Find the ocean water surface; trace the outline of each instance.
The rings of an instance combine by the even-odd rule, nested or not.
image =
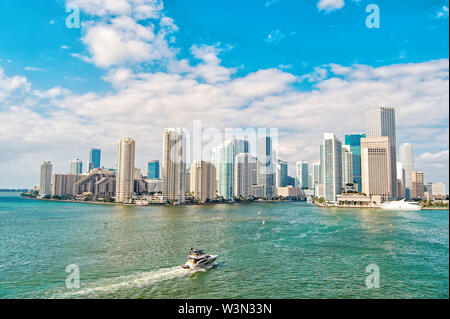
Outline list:
[[[23,199],[16,193],[0,193],[0,298],[449,298],[449,210],[424,210],[420,212],[384,212],[376,210],[319,208],[303,202],[266,203],[173,207],[131,207]],[[219,254],[217,266],[206,271],[191,273],[181,268],[191,247],[204,249],[213,254]],[[380,288],[366,288],[366,267],[374,263],[380,270]],[[80,271],[80,288],[66,288],[66,266],[76,264]]]

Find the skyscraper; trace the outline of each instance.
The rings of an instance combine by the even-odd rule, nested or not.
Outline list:
[[[216,183],[215,168],[213,164],[209,162],[203,161],[196,161],[191,165],[190,176],[190,190],[193,194],[194,198],[201,202],[205,202],[209,200],[213,200],[215,198],[216,190]]]
[[[367,134],[349,134],[345,136],[345,145],[350,146],[350,151],[352,154],[352,169],[353,181],[358,184],[358,191],[360,192],[362,191],[361,174],[361,147],[360,142],[361,138],[365,138]]]
[[[78,175],[82,174],[82,161],[78,159],[74,159],[71,163],[70,168],[70,174],[73,174]]]
[[[376,106],[368,110],[366,114],[366,134],[368,138],[388,137],[388,140],[390,148],[390,156],[391,164],[389,168],[391,171],[389,175],[391,187],[391,198],[397,198],[397,182],[396,161],[397,163],[396,154],[396,136],[395,113],[395,109],[391,107]]]
[[[406,198],[405,195],[405,170],[403,165],[401,162],[397,162],[397,189],[398,197],[401,198]]]
[[[346,145],[342,147],[342,169],[343,185],[345,185],[349,183],[353,183],[354,179],[353,178],[353,168],[352,161],[353,157],[349,145]]]
[[[212,149],[212,160],[216,170],[217,191],[219,196],[222,196],[226,199],[232,199],[234,195],[234,184],[235,164],[236,156],[241,153],[249,153],[249,143],[245,140],[233,139],[225,141]]]
[[[296,163],[296,184],[295,186],[300,188],[302,189],[306,189],[309,187],[308,182],[308,176],[309,172],[308,163],[307,161],[300,161]]]
[[[385,136],[383,137],[365,138],[361,139],[362,178],[362,192],[368,195],[381,195],[384,201],[392,197],[391,169],[392,162],[391,159],[391,152],[392,148],[390,146],[389,137]]]
[[[117,162],[116,185],[116,202],[130,202],[134,190],[135,162],[135,140],[131,138],[124,138],[118,141],[117,150]]]
[[[325,133],[321,148],[321,160],[320,164],[322,172],[324,197],[326,201],[335,202],[338,194],[340,194],[342,190],[342,142],[332,133]]]
[[[52,165],[50,161],[45,162],[45,161],[41,164],[40,171],[40,180],[39,191],[39,195],[47,195],[51,194],[51,187],[52,169]]]
[[[170,202],[177,202],[181,204],[185,202],[186,186],[186,150],[184,133],[181,128],[166,128],[163,133],[163,146],[161,168],[162,190],[164,199]]]
[[[234,185],[234,196],[246,198],[250,198],[252,194],[252,187],[255,181],[256,169],[256,159],[249,153],[241,153],[236,155],[235,162]]]
[[[412,188],[412,173],[414,170],[414,156],[413,145],[409,143],[404,143],[400,145],[399,150],[399,162],[403,164],[403,168],[405,171],[405,179],[404,183],[405,189],[405,198],[409,200],[409,194]]]
[[[160,165],[159,160],[153,160],[149,162],[148,163],[148,179],[159,179],[160,177]]]
[[[272,137],[268,136],[260,136],[257,141],[257,177],[258,186],[260,186],[262,197],[271,198],[273,195],[273,188],[275,185],[275,171],[276,167],[275,162]]]
[[[420,199],[424,198],[424,176],[423,172],[416,171],[412,171],[412,186],[411,197],[415,199]]]
[[[101,150],[99,149],[94,148],[90,148],[89,156],[89,160],[88,171],[90,172],[92,169],[101,167]]]
[[[314,162],[312,165],[313,184],[320,183],[321,181],[321,171],[320,162]]]
[[[288,164],[287,162],[280,159],[277,160],[276,175],[276,186],[279,187],[286,187],[288,183]]]

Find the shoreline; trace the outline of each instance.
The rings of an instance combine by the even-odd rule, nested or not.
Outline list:
[[[198,203],[171,204],[161,203],[157,203],[144,205],[136,204],[119,203],[113,202],[89,201],[67,200],[50,199],[34,198],[23,196],[20,198],[28,199],[32,199],[42,201],[46,201],[59,202],[92,204],[105,205],[116,205],[130,207],[146,207],[161,206],[172,207],[195,206],[205,206],[223,204],[231,205],[238,204],[263,203],[271,203],[292,202],[305,202],[307,201],[295,200],[269,200],[259,201],[260,200],[249,201],[222,202]]]

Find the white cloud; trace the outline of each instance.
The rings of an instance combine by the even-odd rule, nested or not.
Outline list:
[[[281,29],[275,29],[277,30],[273,30],[269,33],[264,41],[269,44],[276,45],[280,43],[286,36],[286,35],[281,32]]]
[[[29,71],[37,72],[44,71],[44,69],[36,67],[28,66],[27,65],[24,69],[24,70]]]
[[[17,76],[9,77],[4,74],[4,69],[0,66],[0,102],[4,101],[8,98],[12,97],[13,93],[28,92],[31,85],[26,78],[21,76]]]
[[[317,5],[318,10],[320,11],[324,10],[323,11],[329,12],[343,8],[345,4],[344,0],[320,0]]]
[[[448,0],[447,0],[445,5],[443,5],[436,10],[431,16],[431,18],[439,20],[440,19],[448,19],[449,15],[449,7]]]

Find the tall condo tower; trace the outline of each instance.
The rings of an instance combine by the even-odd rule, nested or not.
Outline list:
[[[389,168],[391,171],[389,175],[392,193],[391,191],[391,198],[396,199],[397,197],[397,180],[396,161],[397,163],[396,154],[396,136],[395,113],[395,109],[391,107],[377,106],[368,110],[366,114],[366,134],[368,138],[388,137],[391,159],[391,164]]]
[[[116,184],[116,202],[130,202],[134,189],[134,180],[135,148],[135,140],[132,138],[124,138],[119,140],[117,146],[117,161]]]
[[[321,158],[320,165],[322,172],[324,196],[325,200],[332,202],[336,202],[337,196],[342,190],[342,142],[332,133],[324,133],[324,138],[321,147]]]
[[[164,199],[170,202],[176,202],[180,204],[185,203],[186,185],[186,153],[185,138],[181,128],[165,128],[163,134],[163,144],[161,168],[162,190]]]
[[[78,159],[74,159],[71,163],[70,166],[70,174],[78,175],[82,174],[82,161]]]
[[[225,141],[212,149],[212,160],[216,170],[217,191],[219,196],[222,196],[226,199],[232,199],[235,193],[234,190],[236,156],[242,153],[249,153],[249,144],[247,140],[233,139]]]
[[[412,173],[414,170],[414,154],[413,145],[409,143],[404,143],[400,145],[399,150],[399,162],[402,163],[404,171],[405,171],[405,195],[408,200],[409,198],[409,194],[411,191],[413,186],[412,181]]]
[[[200,160],[194,162],[191,167],[190,174],[190,190],[195,198],[201,202],[205,202],[209,200],[213,200],[215,198],[216,188],[216,170],[213,163]]]
[[[352,154],[352,169],[353,181],[358,184],[358,191],[360,192],[362,191],[361,170],[361,147],[360,142],[361,138],[365,138],[367,134],[346,134],[345,137],[345,145],[349,146]]]
[[[257,184],[262,187],[262,193],[263,197],[269,198],[273,196],[273,189],[275,185],[275,172],[276,168],[275,159],[275,153],[273,149],[273,142],[272,137],[268,136],[263,136],[258,138],[257,143]]]
[[[391,153],[392,149],[389,140],[388,136],[381,137],[365,138],[361,139],[362,178],[362,192],[368,195],[381,195],[384,201],[393,197],[392,194],[392,189],[393,185],[391,182],[391,175],[392,171],[391,167],[392,163],[391,158]]]
[[[255,179],[254,175],[256,174],[256,159],[249,153],[241,153],[236,155],[235,162],[234,187],[234,196],[238,197],[241,196],[244,198],[250,198],[252,194],[252,190],[253,182]]]
[[[52,169],[52,165],[50,161],[45,161],[41,164],[40,171],[40,180],[39,191],[39,195],[46,195],[51,194],[51,187]]]
[[[101,150],[99,149],[94,148],[90,148],[89,155],[89,159],[88,172],[95,168],[100,168],[101,166]]]
[[[296,181],[295,186],[300,188],[303,189],[307,189],[309,186],[309,182],[308,178],[309,173],[308,162],[306,161],[300,161],[296,163]]]
[[[352,154],[350,150],[350,146],[346,145],[342,147],[342,171],[343,185],[345,185],[348,183],[353,183],[353,167],[352,162],[353,158]]]

